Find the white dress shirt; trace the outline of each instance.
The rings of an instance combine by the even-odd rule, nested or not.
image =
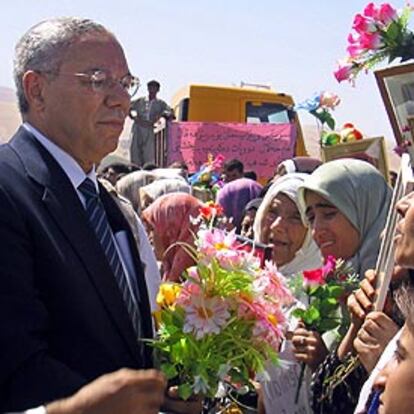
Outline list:
[[[24,122],[23,127],[32,134],[57,162],[66,174],[74,188],[85,209],[86,201],[84,196],[78,188],[81,183],[87,178],[91,179],[95,186],[97,192],[99,195],[99,189],[96,176],[95,166],[86,174],[76,160],[65,151],[45,136],[38,130],[27,122]],[[126,275],[129,288],[131,295],[137,306],[140,298],[136,298],[133,287],[133,281],[136,276],[133,263],[131,251],[128,243],[127,234],[124,230],[113,234],[113,240],[123,267],[124,272]]]

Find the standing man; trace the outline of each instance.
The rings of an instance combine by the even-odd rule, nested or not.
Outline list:
[[[162,100],[157,98],[157,94],[160,89],[160,83],[154,79],[147,83],[148,93],[148,97],[141,97],[131,103],[129,115],[134,121],[132,128],[130,154],[131,162],[142,167],[146,163],[155,163],[155,147],[154,124],[162,117],[169,119],[173,117],[173,110]]]
[[[152,336],[152,326],[147,289],[140,257],[130,227],[118,206],[96,179],[95,166],[106,155],[115,149],[129,109],[130,98],[137,91],[138,81],[130,72],[122,48],[112,33],[93,21],[77,18],[59,18],[43,22],[31,28],[17,44],[14,63],[14,76],[23,124],[10,141],[0,149],[0,412],[21,410],[66,397],[97,377],[120,368],[145,369],[152,366],[151,353],[142,340]],[[137,412],[154,412],[154,400],[162,401],[163,386],[147,387],[148,374],[138,378],[146,389]]]

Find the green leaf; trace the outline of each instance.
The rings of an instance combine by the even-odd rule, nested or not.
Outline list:
[[[303,315],[304,317],[305,310],[301,309],[295,309],[292,313],[293,316],[299,319],[303,319]]]
[[[192,388],[189,384],[185,383],[178,386],[178,394],[181,399],[186,400],[192,395]]]
[[[319,327],[317,329],[319,333],[324,333],[328,331],[332,330],[336,328],[340,325],[340,321],[337,319],[323,319],[318,323],[317,327]]]
[[[400,28],[397,22],[395,21],[393,21],[389,26],[386,32],[386,37],[390,40],[396,40],[398,37],[400,33]]]
[[[162,372],[166,375],[167,379],[171,379],[176,377],[178,374],[178,372],[174,365],[167,363],[163,363],[165,364],[161,364],[160,368]]]
[[[329,114],[328,115],[330,116],[326,117],[326,123],[331,130],[334,130],[335,128],[336,123],[333,117]]]
[[[334,285],[333,286],[329,286],[328,288],[330,296],[331,296],[334,298],[338,298],[342,295],[344,290],[342,286]]]
[[[316,307],[310,306],[305,312],[303,318],[304,322],[308,325],[311,325],[315,323],[320,317],[320,313],[318,309]]]

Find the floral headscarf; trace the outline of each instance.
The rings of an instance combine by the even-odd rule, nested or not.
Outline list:
[[[162,261],[164,280],[179,281],[184,270],[193,265],[193,260],[182,246],[170,247],[178,242],[188,244],[194,247],[194,235],[198,228],[190,222],[190,217],[196,218],[199,214],[199,210],[202,204],[199,200],[189,194],[181,193],[170,193],[162,196],[158,198],[147,208],[142,212],[142,218],[152,226],[157,235],[164,253]]]

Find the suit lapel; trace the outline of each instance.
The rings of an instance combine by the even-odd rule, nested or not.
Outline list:
[[[12,147],[17,151],[26,168],[28,175],[45,187],[42,200],[47,209],[64,236],[70,244],[83,264],[86,271],[116,327],[126,342],[133,356],[142,364],[136,344],[136,340],[130,319],[115,279],[100,244],[91,227],[77,194],[65,173],[54,159],[31,134],[25,131],[19,131],[11,143]]]
[[[128,221],[125,217],[122,211],[104,187],[100,184],[100,195],[109,219],[112,228],[114,232],[122,230],[127,231],[128,242],[129,246],[134,263],[133,263],[136,275],[136,282],[138,287],[140,312],[142,320],[143,333],[145,338],[152,338],[152,327],[148,292],[143,267],[137,247],[137,245]]]

